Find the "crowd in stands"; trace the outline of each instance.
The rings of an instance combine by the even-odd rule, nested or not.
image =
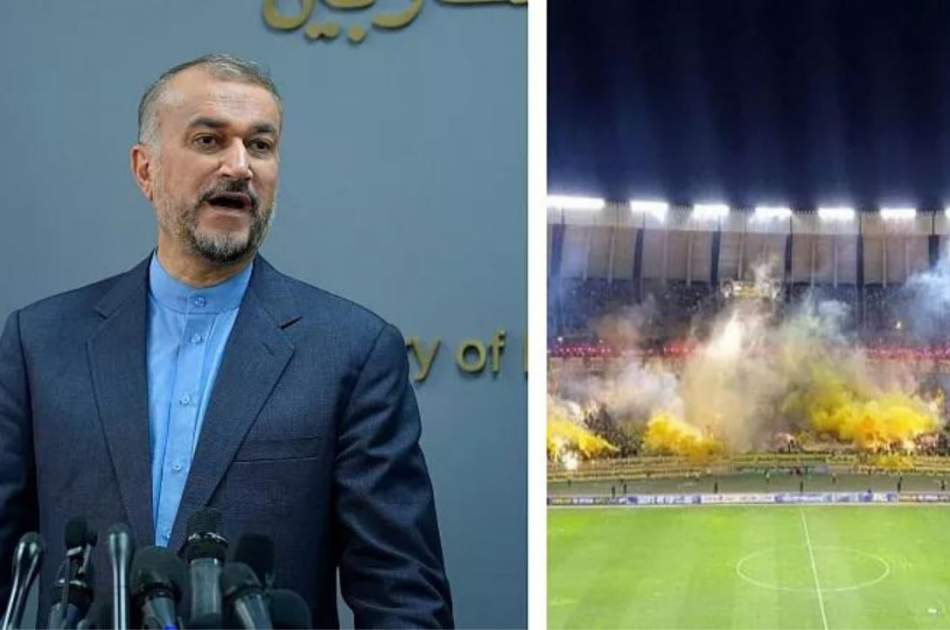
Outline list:
[[[630,280],[575,279],[554,281],[549,284],[548,329],[552,342],[557,338],[597,345],[599,324],[605,316],[635,317],[640,341],[661,345],[670,340],[682,339],[711,321],[730,301],[719,287],[706,282],[662,281],[646,280],[639,284]],[[849,319],[843,323],[856,334],[859,342],[884,354],[895,348],[927,350],[937,347],[942,354],[944,346],[950,344],[950,332],[945,342],[942,338],[919,339],[908,330],[906,316],[914,310],[911,298],[901,285],[869,285],[860,290],[855,285],[814,285],[798,283],[785,285],[770,306],[779,317],[795,312],[809,293],[816,301],[834,300],[846,304]],[[950,331],[949,312],[947,326],[937,329]]]
[[[621,280],[610,283],[602,279],[592,280],[564,280],[558,285],[549,285],[549,306],[548,313],[549,331],[562,336],[581,336],[594,330],[598,321],[609,315],[623,316],[629,314],[631,309],[637,309],[638,322],[647,336],[677,336],[688,331],[691,323],[699,317],[714,314],[721,306],[722,297],[717,290],[712,292],[709,283],[696,283],[674,282],[666,283],[645,281],[639,286],[632,280]]]
[[[601,280],[551,282],[549,286],[549,357],[598,360],[632,356],[656,357],[673,366],[681,365],[703,337],[703,329],[734,300],[722,287],[705,283],[645,281],[640,284],[627,280],[609,282]],[[902,285],[856,287],[852,285],[829,286],[801,283],[784,285],[773,300],[760,300],[776,320],[795,314],[808,296],[818,303],[832,300],[846,305],[845,334],[851,334],[872,360],[906,362],[921,379],[921,390],[943,390],[950,400],[950,312],[944,317],[939,309],[926,314],[937,334],[924,339],[910,330],[909,320],[920,314],[913,296]],[[634,436],[620,433],[602,408],[585,421],[589,428],[621,449],[615,457],[637,456],[639,449]],[[947,456],[950,452],[950,429],[929,435],[917,443],[917,454]],[[609,337],[608,315],[626,319],[636,326],[636,334],[628,339]],[[948,404],[942,412],[947,421],[950,408]],[[789,444],[781,452],[798,451]]]

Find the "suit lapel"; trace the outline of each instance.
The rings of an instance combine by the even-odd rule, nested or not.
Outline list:
[[[134,269],[120,278],[113,289],[101,300],[96,309],[105,320],[93,338],[86,343],[99,414],[115,471],[121,497],[138,544],[151,544],[154,539],[152,516],[147,369],[146,354],[147,324],[147,274],[149,258]]]
[[[295,349],[282,328],[300,317],[292,314],[292,300],[281,279],[262,257],[257,257],[252,277],[228,340],[203,423],[192,464],[177,515],[169,545],[175,551],[184,543],[188,518],[193,511],[206,505],[225,474],[237,450],[280,377]]]

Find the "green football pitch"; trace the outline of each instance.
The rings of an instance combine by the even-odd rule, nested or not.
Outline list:
[[[859,629],[950,628],[950,507],[909,505],[885,506],[784,506],[653,508],[548,508],[548,625],[552,628],[720,628]]]

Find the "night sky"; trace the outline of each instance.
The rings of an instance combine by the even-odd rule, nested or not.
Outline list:
[[[766,202],[807,209],[820,205],[850,204],[864,210],[886,205],[912,205],[925,210],[950,205],[950,1],[716,0],[549,0],[548,5],[548,172],[550,193],[598,195],[614,201],[653,197],[684,205],[719,200],[740,208]]]

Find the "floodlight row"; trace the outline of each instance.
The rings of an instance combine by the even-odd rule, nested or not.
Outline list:
[[[548,197],[548,208],[597,211],[606,207],[606,201],[601,198],[554,195]],[[652,216],[660,221],[664,221],[670,207],[667,202],[658,200],[643,200],[633,199],[628,202],[631,212]],[[692,217],[699,220],[718,220],[727,217],[731,210],[727,204],[719,203],[700,203],[693,206]],[[824,206],[816,208],[820,220],[832,222],[846,222],[856,219],[856,212],[854,208],[846,206]],[[784,206],[771,206],[761,205],[754,208],[753,220],[762,222],[789,219],[793,212],[791,208]],[[915,219],[918,209],[911,207],[882,207],[879,211],[880,218],[887,221],[903,221]],[[943,211],[950,218],[950,206]]]

